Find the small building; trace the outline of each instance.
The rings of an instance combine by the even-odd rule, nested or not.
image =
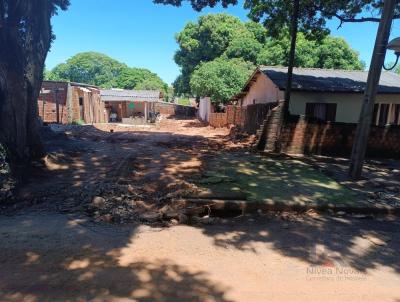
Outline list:
[[[107,90],[101,90],[101,99],[105,106],[108,116],[116,116],[115,122],[116,121],[129,124],[141,124],[146,123],[149,118],[149,113],[155,111],[155,103],[163,101],[163,92],[152,90],[134,90],[112,89]]]
[[[334,70],[310,68],[294,68],[292,91],[289,110],[292,115],[304,116],[323,121],[350,123],[357,123],[361,110],[363,97],[368,75],[367,71]],[[283,99],[286,87],[287,67],[278,67],[260,66],[253,74],[240,93],[233,97],[232,101],[243,107],[254,104],[276,102]],[[374,125],[400,125],[400,76],[390,72],[383,72],[381,78],[376,101],[373,120]]]
[[[75,122],[80,123],[100,123],[108,121],[107,113],[100,97],[100,89],[96,86],[72,82],[54,81],[43,81],[38,101],[38,113],[44,123],[51,123],[70,124]]]

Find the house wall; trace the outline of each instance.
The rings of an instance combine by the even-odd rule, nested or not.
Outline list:
[[[38,112],[44,123],[57,123],[57,104],[56,99],[58,100],[59,112],[59,123],[66,124],[81,121],[88,123],[98,123],[105,122],[107,119],[104,105],[100,98],[100,92],[97,88],[91,87],[85,87],[76,85],[72,85],[67,82],[59,82],[45,81],[42,83],[42,87],[38,102]],[[79,103],[79,98],[82,98],[83,101],[81,110]]]
[[[363,94],[361,93],[334,93],[300,92],[292,92],[289,108],[291,114],[296,115],[305,115],[306,103],[337,103],[336,122],[349,123],[358,123],[359,115],[361,111]],[[400,94],[378,94],[376,102],[379,103],[385,103],[400,104]]]
[[[280,91],[277,87],[265,74],[261,73],[262,74],[258,74],[256,81],[250,88],[248,92],[244,98],[243,96],[242,102],[242,106],[244,106],[262,103],[276,102],[279,100],[284,98],[284,92]]]
[[[132,109],[129,108],[129,103],[131,103],[132,102],[127,102],[127,117],[130,117],[136,115],[134,114],[142,113],[144,116],[145,110],[145,102],[136,102],[135,100],[134,104],[134,108]]]
[[[43,122],[48,123],[57,123],[57,104],[56,100],[57,98],[59,109],[59,122],[64,124],[68,123],[67,95],[68,93],[68,83],[64,82],[43,82],[41,92],[38,99],[38,112]]]
[[[204,122],[209,122],[210,118],[210,113],[211,115],[212,111],[211,101],[209,97],[204,98],[200,99],[198,114],[199,115],[199,119]]]

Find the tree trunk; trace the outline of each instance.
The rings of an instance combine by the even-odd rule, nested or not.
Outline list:
[[[0,142],[5,147],[7,154],[7,158],[13,171],[19,166],[24,166],[33,160],[43,156],[43,149],[39,135],[39,128],[37,114],[37,96],[33,93],[31,88],[23,73],[12,70],[12,68],[7,68],[0,67]]]
[[[284,98],[284,102],[280,118],[280,122],[281,124],[278,130],[276,143],[275,150],[277,153],[282,152],[282,134],[286,125],[286,121],[289,115],[289,108],[292,88],[293,76],[293,70],[295,62],[296,48],[297,37],[298,29],[298,24],[300,5],[300,0],[294,0],[293,5],[293,11],[291,23],[291,32],[290,30],[291,37],[291,42],[289,55],[286,88]]]
[[[5,148],[7,155],[7,159],[13,172],[17,172],[30,163],[44,155],[44,150],[40,138],[37,102],[43,78],[44,63],[50,46],[52,36],[50,22],[52,7],[48,0],[31,0],[27,1],[10,2],[7,14],[1,15],[6,17],[1,20],[0,33],[0,77],[0,142]]]
[[[298,29],[298,25],[300,0],[294,0],[293,7],[293,11],[291,29],[291,40],[289,56],[288,65],[287,81],[284,99],[284,113],[286,116],[289,112],[289,104],[291,96],[293,77],[293,71],[295,62],[296,46]]]

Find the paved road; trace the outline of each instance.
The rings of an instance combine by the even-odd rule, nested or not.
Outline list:
[[[219,220],[214,225],[178,226],[163,229],[140,225],[118,226],[107,224],[95,224],[80,218],[47,211],[31,209],[12,216],[0,216],[0,301],[8,302],[79,301],[161,301],[216,301],[220,302],[241,301],[385,301],[400,302],[400,248],[399,221],[337,218],[331,217],[301,217],[286,219],[257,215]]]

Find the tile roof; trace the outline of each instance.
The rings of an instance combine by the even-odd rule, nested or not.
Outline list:
[[[158,101],[162,98],[162,94],[160,91],[152,90],[132,90],[112,89],[106,90],[101,90],[101,97],[102,101],[112,102],[125,101],[144,101],[153,102]]]
[[[368,75],[368,71],[360,71],[338,70],[328,69],[306,68],[294,68],[293,82],[292,89],[300,91],[333,92],[351,92],[364,93]],[[394,73],[382,71],[380,83],[378,90],[379,93],[400,93],[400,76]],[[280,67],[260,66],[259,70],[269,77],[281,90],[285,90],[286,86],[287,72],[287,67]]]

